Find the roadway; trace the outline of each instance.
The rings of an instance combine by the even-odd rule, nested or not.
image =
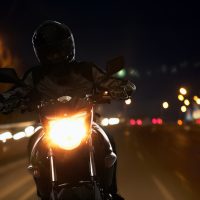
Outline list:
[[[171,126],[148,126],[144,127],[125,127],[127,128],[119,127],[108,129],[112,133],[117,143],[118,159],[118,180],[119,192],[127,200],[196,200],[200,199],[200,171],[200,128],[187,126],[178,128]],[[5,164],[1,160],[0,171],[0,200],[33,200],[37,199],[33,179],[26,170],[27,162],[26,158],[20,157],[19,158]],[[17,152],[17,147],[14,148]]]
[[[115,137],[117,143],[119,163],[118,174],[119,192],[128,200],[196,200],[200,199],[200,152],[200,129],[196,128],[190,129],[189,126],[179,128],[158,126],[156,127],[150,127],[125,129],[124,134],[116,134]]]

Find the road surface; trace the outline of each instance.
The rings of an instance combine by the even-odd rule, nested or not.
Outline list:
[[[191,128],[188,126],[179,128],[175,127],[148,126],[143,128],[119,127],[113,128],[109,130],[113,135],[117,143],[118,157],[118,180],[119,192],[127,200],[200,200],[200,194],[200,128]],[[20,158],[16,160],[0,166],[0,200],[33,200],[37,199],[33,180],[26,170],[27,162],[25,158]]]

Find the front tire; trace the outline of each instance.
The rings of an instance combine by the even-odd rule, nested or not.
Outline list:
[[[65,188],[60,191],[58,195],[58,200],[103,200],[101,196],[101,194],[99,189],[95,184],[94,186],[88,185],[84,185],[80,187],[76,187],[68,189]]]

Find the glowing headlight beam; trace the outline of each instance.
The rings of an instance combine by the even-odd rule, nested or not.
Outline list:
[[[67,118],[56,120],[50,121],[49,124],[49,135],[50,139],[53,144],[58,146],[66,150],[71,150],[79,146],[83,140],[86,136],[87,132],[87,129],[85,123],[85,117],[75,117],[71,118]]]

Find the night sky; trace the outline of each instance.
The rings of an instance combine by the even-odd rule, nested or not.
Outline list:
[[[126,60],[126,67],[137,71],[137,76],[131,76],[131,79],[136,82],[138,90],[135,97],[137,102],[137,107],[134,112],[135,115],[142,115],[141,113],[152,115],[154,107],[161,101],[160,94],[163,98],[167,98],[174,93],[181,83],[193,88],[193,93],[199,93],[198,81],[200,64],[200,24],[199,5],[187,2],[169,4],[169,3],[156,4],[143,2],[140,4],[135,4],[131,1],[116,1],[112,0],[108,1],[64,1],[14,0],[12,1],[1,1],[0,12],[0,34],[14,54],[20,59],[22,68],[25,70],[33,65],[38,64],[32,49],[31,38],[34,30],[39,24],[45,20],[56,20],[64,23],[70,27],[74,34],[76,45],[76,56],[78,60],[86,60],[95,62],[99,66],[104,67],[107,60],[118,55],[123,55]],[[158,108],[157,113],[160,113]]]

